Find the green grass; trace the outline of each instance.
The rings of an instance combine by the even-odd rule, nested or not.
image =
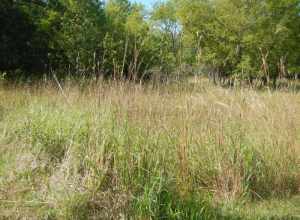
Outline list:
[[[203,84],[191,87],[187,85],[170,85],[166,87],[153,88],[127,83],[117,83],[101,82],[82,89],[72,84],[64,87],[66,98],[51,84],[43,85],[39,88],[13,87],[0,88],[0,175],[0,219],[176,219],[287,219],[299,216],[300,158],[300,97],[298,93],[274,91],[270,92],[260,92],[244,89],[228,90]]]

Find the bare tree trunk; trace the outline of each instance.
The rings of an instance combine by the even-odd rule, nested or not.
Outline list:
[[[127,54],[128,44],[128,34],[126,37],[125,49],[124,52],[123,60],[122,64],[121,77],[123,80],[124,71],[125,63]]]
[[[262,65],[261,68],[264,74],[263,79],[263,81],[264,85],[268,84],[270,80],[269,70],[269,66],[268,65],[267,60],[269,53],[269,52],[264,53],[261,47],[260,49],[262,61]],[[264,80],[265,78],[266,80],[266,81]]]

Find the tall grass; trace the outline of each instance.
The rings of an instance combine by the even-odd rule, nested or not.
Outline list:
[[[205,83],[161,86],[139,85],[123,82],[101,82],[85,85],[66,83],[63,88],[64,94],[50,81],[39,86],[26,88],[22,86],[0,88],[0,216],[4,218],[51,219],[220,219],[247,218],[239,213],[226,212],[223,206],[229,204],[279,198],[287,198],[299,194],[300,179],[300,97],[298,93],[274,91],[261,92],[245,89],[226,89],[215,87]]]

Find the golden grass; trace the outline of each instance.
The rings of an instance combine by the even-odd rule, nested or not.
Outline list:
[[[0,168],[0,209],[3,216],[15,218],[23,216],[46,216],[61,219],[67,218],[82,219],[93,216],[95,218],[120,218],[124,215],[140,218],[157,218],[161,216],[159,199],[162,192],[170,191],[170,203],[187,200],[192,195],[205,195],[215,208],[222,204],[243,199],[250,200],[286,197],[299,194],[300,180],[300,94],[295,92],[269,91],[257,91],[249,89],[226,89],[213,86],[204,81],[194,84],[148,85],[139,85],[126,82],[102,82],[79,85],[78,83],[66,82],[63,95],[55,84],[49,83],[33,87],[1,87],[0,92],[0,143],[1,147]]]

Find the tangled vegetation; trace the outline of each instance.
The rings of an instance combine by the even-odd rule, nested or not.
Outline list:
[[[238,80],[243,80],[249,84],[258,79],[263,85],[272,84],[276,87],[278,78],[295,79],[299,78],[300,69],[300,32],[300,0],[170,0],[155,4],[153,10],[145,10],[143,5],[132,3],[128,0],[110,0],[105,3],[99,0],[37,0],[33,1],[23,0],[2,0],[0,4],[1,39],[0,54],[0,69],[8,78],[38,76],[55,72],[59,75],[78,76],[82,77],[93,76],[113,77],[115,79],[125,78],[134,80],[152,77],[164,78],[168,75],[177,75],[200,74],[210,76],[215,83],[233,85]]]
[[[299,93],[280,91],[256,91],[249,89],[224,89],[207,84],[204,79],[195,84],[173,84],[153,87],[149,84],[143,86],[126,82],[99,82],[84,86],[69,81],[63,86],[64,95],[55,84],[49,83],[33,86],[2,87],[0,91],[0,146],[0,218],[9,219],[211,219],[296,219],[300,212],[299,202],[300,172],[300,100]]]
[[[0,219],[179,219],[205,219],[209,220],[230,219],[300,219],[300,1],[300,0],[168,0],[157,2],[150,9],[128,0],[0,0]]]

